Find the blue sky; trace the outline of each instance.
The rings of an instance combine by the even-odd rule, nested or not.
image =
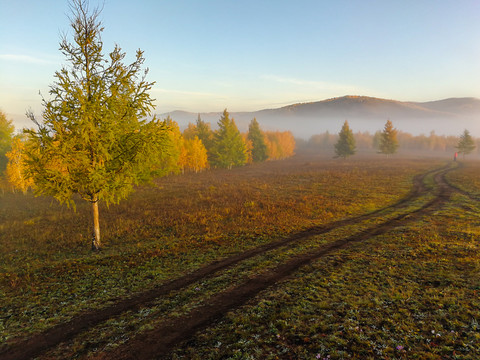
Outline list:
[[[155,0],[108,0],[102,1],[90,0],[90,7],[103,3],[101,19],[105,28],[102,36],[105,50],[110,52],[117,43],[127,54],[127,60],[132,59],[137,48],[145,50],[146,64],[150,69],[148,80],[157,81],[151,95],[156,99],[157,113],[178,110],[197,112],[220,111],[227,107],[229,111],[247,111],[278,107],[299,102],[316,101],[343,95],[363,95],[407,101],[426,101],[454,97],[480,97],[480,1],[474,0],[371,0],[330,1],[236,0]],[[30,125],[23,114],[30,107],[40,116],[42,107],[39,91],[48,99],[48,86],[53,83],[55,71],[60,69],[65,60],[57,48],[62,34],[72,35],[68,17],[70,12],[67,0],[0,0],[0,107],[18,126]]]

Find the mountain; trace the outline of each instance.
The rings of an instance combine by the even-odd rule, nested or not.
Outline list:
[[[459,135],[466,128],[475,136],[480,136],[480,99],[472,98],[453,98],[428,102],[406,102],[362,96],[345,96],[316,102],[294,104],[274,109],[266,109],[253,112],[235,112],[231,113],[241,131],[246,131],[251,120],[255,117],[264,130],[290,130],[295,136],[307,139],[312,135],[327,131],[335,133],[339,131],[344,121],[348,120],[353,131],[368,131],[372,133],[383,128],[386,121],[390,119],[398,130],[418,134],[422,133],[427,134],[434,130],[436,134]],[[173,112],[159,115],[163,118],[169,115],[183,128],[190,122],[194,123],[199,114],[180,111]],[[214,129],[223,112],[200,113],[202,120],[211,123]]]

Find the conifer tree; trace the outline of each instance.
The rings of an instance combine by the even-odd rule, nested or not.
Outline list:
[[[147,70],[142,70],[144,59],[142,50],[138,50],[134,61],[128,65],[123,63],[125,55],[117,45],[107,57],[103,52],[103,43],[101,39],[102,25],[98,19],[100,10],[89,11],[87,0],[71,0],[72,15],[73,43],[64,37],[60,44],[60,49],[68,64],[54,74],[55,81],[50,87],[51,100],[43,99],[43,123],[38,122],[32,112],[28,114],[37,126],[38,130],[25,130],[28,136],[25,146],[25,170],[27,177],[34,181],[36,194],[52,195],[61,202],[73,204],[72,195],[76,194],[92,204],[94,235],[92,241],[92,249],[101,249],[98,202],[116,203],[127,196],[136,184],[151,177],[153,168],[157,165],[160,158],[159,154],[166,151],[168,138],[165,124],[154,119],[148,123],[147,119],[154,107],[149,91],[155,83],[146,81]]]
[[[11,120],[8,120],[5,114],[0,110],[0,176],[6,169],[8,160],[5,154],[10,151],[12,146],[13,139],[14,127]]]
[[[264,133],[261,130],[259,124],[255,117],[249,125],[249,129],[247,139],[251,141],[252,145],[252,150],[251,150],[253,162],[262,162],[267,160],[268,156]]]
[[[212,148],[212,159],[211,164],[217,167],[230,169],[234,166],[240,166],[245,164],[247,160],[247,156],[246,145],[233,119],[229,119],[229,114],[226,109],[225,109],[221,118],[218,123],[219,129],[215,132],[214,141]]]
[[[349,126],[348,121],[345,121],[340,132],[339,133],[339,137],[337,142],[335,145],[335,151],[336,157],[346,158],[356,153],[356,144],[354,136],[352,131]]]
[[[396,153],[397,149],[398,149],[399,145],[397,137],[397,130],[393,126],[392,122],[389,120],[387,120],[383,131],[381,134],[379,145],[379,151],[381,154],[390,155]]]
[[[211,160],[214,140],[214,133],[211,129],[210,124],[202,120],[200,114],[198,114],[198,117],[196,123],[196,133],[195,135],[201,140],[207,151],[207,153],[209,161]]]
[[[463,133],[460,136],[460,137],[459,141],[456,147],[457,148],[459,153],[463,154],[463,156],[464,156],[472,152],[475,148],[476,147],[474,141],[471,136],[468,130],[465,129]]]

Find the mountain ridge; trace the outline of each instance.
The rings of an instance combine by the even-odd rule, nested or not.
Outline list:
[[[414,134],[427,133],[434,130],[437,134],[458,135],[467,127],[475,135],[480,137],[480,126],[476,120],[480,118],[480,99],[471,97],[452,98],[423,102],[403,101],[356,95],[347,95],[313,102],[297,103],[277,108],[246,112],[230,112],[231,116],[235,119],[240,130],[245,132],[249,123],[255,116],[264,130],[278,130],[283,131],[290,130],[295,136],[306,138],[316,133],[321,133],[326,131],[335,132],[341,128],[343,121],[348,120],[354,131],[366,131],[373,132],[383,128],[383,124],[388,120],[392,121],[397,129]],[[189,122],[195,123],[198,113],[182,111],[173,111],[159,115],[163,118],[169,115],[182,127],[186,127]],[[222,112],[199,113],[203,121],[210,122],[213,129],[220,118]]]

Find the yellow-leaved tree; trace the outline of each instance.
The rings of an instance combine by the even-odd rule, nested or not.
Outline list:
[[[26,177],[25,172],[25,158],[24,151],[25,141],[19,137],[15,137],[13,141],[11,151],[7,152],[6,156],[8,160],[6,171],[7,180],[13,187],[18,189],[25,193],[29,188],[33,188],[34,184],[32,178]]]
[[[266,131],[265,134],[265,141],[267,148],[268,159],[273,160],[285,159],[294,155],[295,145],[295,139],[290,131],[279,132],[281,131]]]
[[[196,136],[192,139],[184,139],[186,157],[185,155],[185,168],[189,169],[197,173],[209,167],[207,151],[201,140]]]

